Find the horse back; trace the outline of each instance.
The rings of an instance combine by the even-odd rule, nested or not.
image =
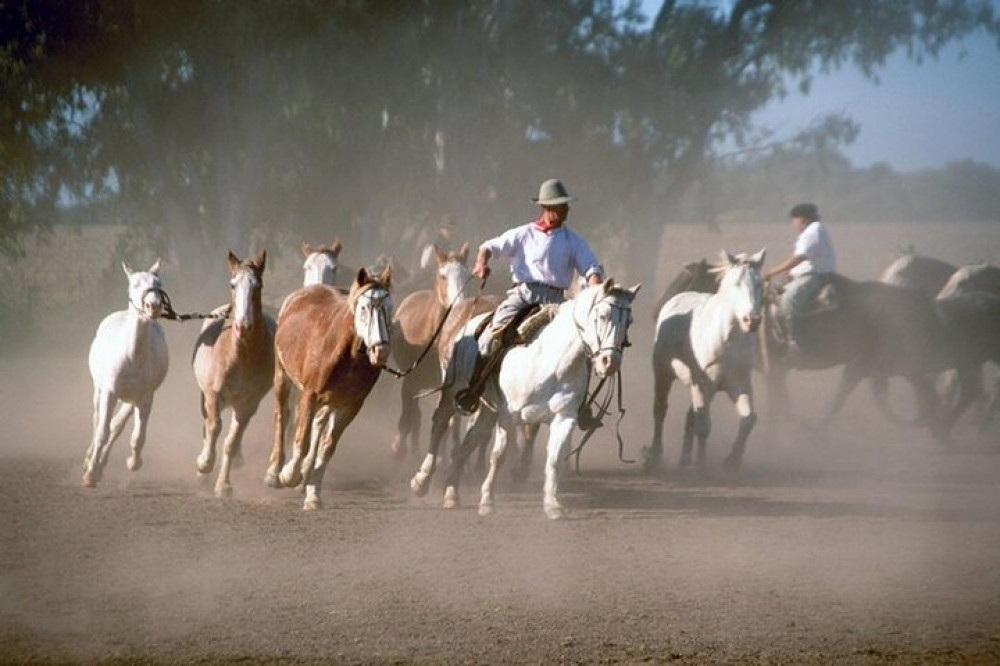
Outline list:
[[[440,304],[435,293],[431,290],[425,289],[408,294],[396,309],[394,321],[402,343],[412,345],[424,345],[429,341],[441,319],[444,309]]]
[[[353,317],[346,297],[326,285],[312,285],[301,289],[290,296],[277,326],[275,337],[275,347],[282,369],[301,389],[315,393],[323,400],[332,404],[364,400],[379,373],[379,369],[371,365],[353,329]]]

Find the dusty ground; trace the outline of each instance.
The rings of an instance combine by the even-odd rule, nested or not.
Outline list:
[[[527,663],[1000,663],[1000,428],[980,438],[963,422],[951,451],[941,450],[923,432],[898,430],[872,414],[865,386],[851,398],[841,418],[825,432],[808,425],[831,392],[835,374],[812,373],[792,378],[801,425],[768,424],[766,397],[758,399],[762,416],[739,477],[727,477],[719,470],[736,421],[725,398],[716,400],[708,475],[677,471],[679,415],[688,402],[680,386],[672,394],[666,475],[651,479],[617,459],[612,427],[600,431],[582,455],[582,474],[567,473],[563,496],[571,518],[552,524],[541,512],[540,455],[528,483],[516,488],[504,477],[494,517],[476,516],[477,489],[465,488],[463,509],[442,511],[439,485],[428,498],[412,498],[406,484],[417,462],[396,463],[387,453],[397,412],[396,383],[384,376],[342,443],[327,477],[323,512],[305,513],[297,490],[269,490],[262,483],[269,436],[271,398],[267,397],[246,439],[246,465],[234,474],[235,497],[219,501],[195,475],[194,460],[200,446],[196,388],[189,364],[196,324],[169,324],[172,370],[156,399],[144,469],[132,474],[125,469],[126,443],[118,442],[101,487],[85,490],[78,481],[91,422],[86,350],[95,321],[48,335],[45,353],[27,345],[0,356],[0,502],[0,663]],[[638,313],[626,367],[625,455],[636,457],[649,438],[649,316]]]

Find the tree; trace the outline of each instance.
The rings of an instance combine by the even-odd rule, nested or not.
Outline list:
[[[119,218],[176,256],[199,284],[227,246],[246,252],[249,244],[339,235],[359,263],[380,251],[399,252],[416,222],[453,211],[468,222],[470,241],[531,214],[524,201],[543,178],[558,175],[585,195],[573,219],[586,232],[613,232],[627,220],[628,279],[650,279],[659,235],[695,191],[696,213],[713,222],[717,189],[709,186],[724,139],[748,148],[766,143],[767,134],[751,124],[752,113],[793,85],[807,90],[813,75],[838,66],[856,66],[873,78],[891,53],[902,50],[915,60],[935,56],[945,44],[979,29],[1000,35],[992,5],[984,0],[840,0],[742,0],[732,3],[666,1],[648,30],[639,19],[637,2],[554,0],[541,5],[520,0],[258,0],[186,0],[168,4],[125,0],[18,0],[0,5],[0,162],[4,163],[0,225],[0,252],[16,252],[21,235],[47,226],[67,193],[84,200],[103,199]],[[857,131],[849,119],[833,118],[806,131],[797,145],[818,155],[831,155]]]

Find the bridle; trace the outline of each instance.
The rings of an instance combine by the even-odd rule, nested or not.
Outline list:
[[[366,334],[362,336],[360,331],[356,331],[362,339],[363,345],[367,347],[367,341],[375,338],[373,332],[380,336],[383,332],[380,327],[385,326],[384,339],[388,343],[389,335],[388,314],[386,310],[386,303],[391,301],[389,290],[376,283],[372,282],[361,288],[352,298],[352,311],[357,318],[357,310],[362,299],[367,300],[371,305],[373,316],[368,318]],[[374,315],[376,311],[382,312],[381,323],[379,317]]]
[[[574,299],[572,306],[572,320],[579,338],[583,346],[584,352],[588,359],[592,359],[604,352],[616,352],[623,354],[625,348],[631,346],[627,336],[627,331],[620,344],[615,341],[613,332],[608,336],[606,330],[603,336],[599,322],[595,322],[595,336],[597,340],[596,349],[589,344],[585,337],[585,328],[580,323],[576,315],[578,299]],[[616,330],[620,327],[627,327],[631,320],[631,305],[625,306],[621,305],[617,302],[616,293],[611,293],[595,298],[588,309],[588,314],[592,313],[597,308],[598,304],[608,299],[614,299],[610,306],[612,313],[613,320],[607,328],[612,328]],[[610,345],[606,344],[606,337],[612,337]]]

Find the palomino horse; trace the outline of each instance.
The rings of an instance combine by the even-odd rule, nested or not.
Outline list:
[[[134,472],[142,466],[141,452],[146,440],[146,432],[154,394],[165,378],[169,363],[168,349],[163,330],[157,320],[165,312],[166,302],[159,277],[160,263],[158,259],[148,271],[134,271],[123,261],[122,266],[128,280],[128,307],[107,316],[99,325],[89,351],[89,366],[94,385],[93,402],[93,436],[84,461],[83,486],[95,488],[101,478],[112,446],[131,418],[135,418],[131,439],[131,454],[127,460],[127,467]]]
[[[274,372],[274,341],[275,321],[263,311],[261,297],[266,254],[263,250],[253,259],[242,261],[230,251],[227,256],[230,279],[229,318],[206,321],[196,341],[193,359],[194,373],[201,392],[201,409],[203,420],[203,448],[197,459],[197,467],[200,475],[208,475],[213,469],[216,457],[216,444],[222,425],[221,413],[228,406],[232,411],[232,418],[223,446],[223,456],[214,490],[218,497],[231,496],[230,470],[235,458],[239,459],[242,437],[261,400],[270,389]]]
[[[579,410],[587,392],[591,370],[600,377],[614,375],[620,366],[629,326],[632,320],[631,305],[640,286],[629,289],[618,287],[610,279],[601,284],[586,288],[573,299],[551,308],[551,321],[526,344],[515,346],[506,352],[497,374],[487,384],[484,397],[488,404],[473,414],[472,424],[452,459],[445,491],[444,508],[457,507],[460,476],[470,454],[488,438],[496,425],[496,440],[490,455],[490,467],[482,486],[479,512],[484,515],[492,512],[494,479],[509,440],[516,440],[521,425],[549,423],[549,435],[545,473],[543,508],[547,516],[553,519],[563,517],[563,508],[558,498],[558,477],[570,445]],[[478,350],[476,335],[485,314],[470,319],[455,342],[446,375],[445,387],[434,418],[446,420],[455,411],[454,394],[469,383]],[[425,493],[435,466],[439,439],[431,441],[431,448],[410,486],[419,494]]]
[[[713,395],[724,390],[735,405],[739,420],[737,436],[724,463],[726,471],[736,471],[740,467],[748,438],[757,418],[754,410],[751,377],[756,351],[756,331],[762,319],[763,283],[760,271],[766,251],[762,250],[752,256],[723,254],[725,261],[718,291],[712,294],[691,291],[679,293],[665,303],[657,320],[652,359],[654,378],[653,416],[654,426],[652,443],[646,453],[646,469],[652,469],[659,465],[663,450],[662,433],[670,388],[676,378],[690,388],[691,402],[685,421],[681,466],[690,466],[693,439],[698,439],[697,464],[703,468],[706,464],[706,442],[711,428],[710,411]]]
[[[265,482],[272,487],[305,485],[304,510],[321,508],[320,492],[323,475],[343,432],[359,412],[388,358],[392,301],[389,293],[391,267],[375,280],[362,268],[358,272],[347,297],[326,284],[303,287],[289,296],[278,322],[275,337],[276,359],[273,384],[276,404],[274,411],[274,443]],[[285,463],[284,437],[288,395],[293,381],[301,393],[297,409],[293,456]]]
[[[397,366],[408,369],[421,355],[442,323],[442,318],[449,314],[449,308],[461,298],[472,297],[472,288],[469,282],[470,272],[467,265],[469,246],[466,242],[458,251],[445,252],[433,245],[436,269],[433,289],[425,289],[407,294],[396,310],[393,325],[393,339],[392,352]],[[397,431],[392,444],[392,452],[397,459],[405,458],[408,447],[415,455],[419,450],[419,440],[422,418],[417,396],[420,391],[438,385],[441,376],[436,345],[432,346],[417,366],[402,379],[400,390],[401,411],[397,424]]]
[[[315,284],[321,284],[334,285],[337,271],[339,267],[338,258],[342,248],[341,240],[337,239],[329,245],[315,245],[303,243],[301,247],[301,251],[304,258],[303,269],[304,274],[303,287]]]

